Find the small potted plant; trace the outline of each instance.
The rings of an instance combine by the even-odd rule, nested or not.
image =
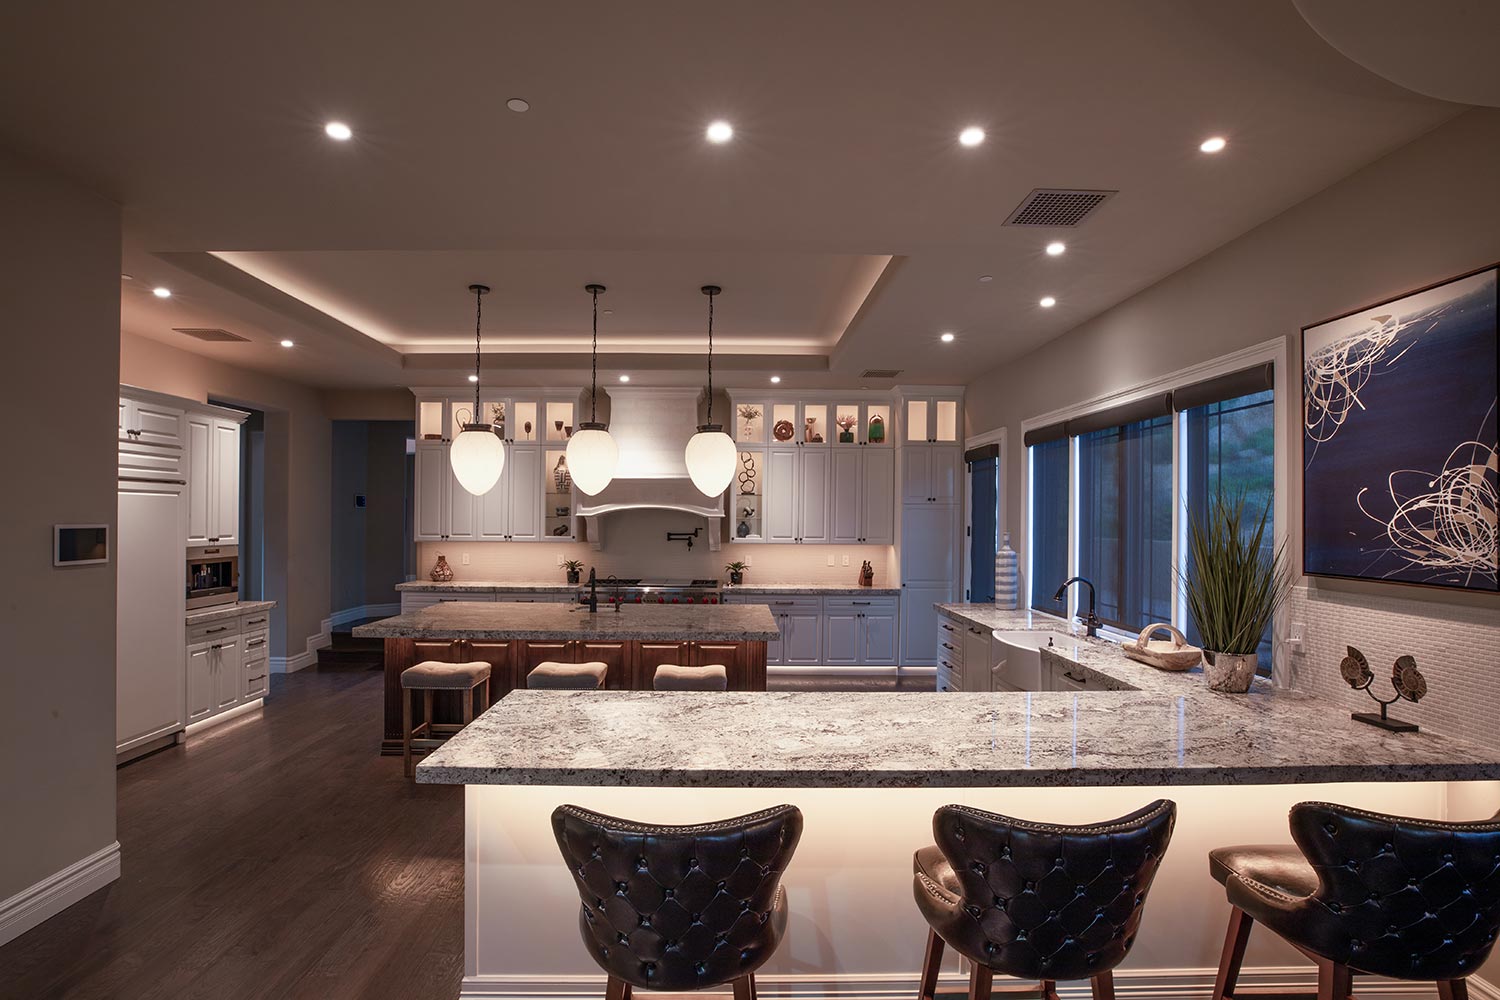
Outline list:
[[[566,571],[566,582],[571,585],[576,585],[580,583],[581,577],[582,562],[579,560],[566,560],[563,565]]]
[[[742,561],[735,561],[727,564],[725,568],[729,576],[729,583],[733,585],[743,584],[743,575],[748,565]]]
[[[1253,526],[1246,521],[1244,495],[1229,500],[1221,492],[1210,499],[1203,517],[1189,514],[1188,533],[1189,563],[1184,582],[1188,607],[1204,643],[1206,677],[1212,690],[1239,693],[1248,692],[1256,672],[1258,647],[1263,634],[1290,593],[1292,581],[1283,544],[1268,553],[1262,550],[1270,512],[1269,503]]]
[[[839,443],[854,443],[854,428],[857,422],[857,417],[852,414],[842,414],[837,416],[835,421],[840,430],[838,438]]]

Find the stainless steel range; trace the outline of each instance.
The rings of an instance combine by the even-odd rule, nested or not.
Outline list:
[[[681,604],[721,604],[720,583],[717,579],[650,579],[601,577],[596,580],[598,604],[632,603]],[[585,585],[578,593],[579,602],[586,603],[590,594]]]

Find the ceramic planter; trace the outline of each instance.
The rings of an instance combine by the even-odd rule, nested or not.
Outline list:
[[[1211,690],[1230,693],[1244,693],[1248,692],[1256,674],[1258,659],[1256,654],[1233,654],[1204,651],[1205,675]]]

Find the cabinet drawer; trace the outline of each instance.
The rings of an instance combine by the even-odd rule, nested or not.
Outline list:
[[[186,643],[191,644],[203,642],[221,643],[237,637],[240,633],[240,620],[236,618],[227,618],[219,620],[189,626],[186,631]]]

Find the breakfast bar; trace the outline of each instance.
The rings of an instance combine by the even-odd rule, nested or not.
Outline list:
[[[528,674],[542,662],[576,663],[594,661],[608,665],[604,687],[613,690],[650,690],[656,667],[667,664],[687,666],[724,665],[729,692],[766,690],[766,645],[781,635],[768,608],[763,605],[616,605],[592,612],[583,604],[457,601],[442,603],[355,627],[355,638],[383,638],[385,691],[382,753],[401,753],[401,672],[421,661],[490,663],[490,697],[497,700],[511,690],[525,688]],[[453,692],[435,702],[433,720],[440,724],[456,722],[461,716],[459,697]]]

